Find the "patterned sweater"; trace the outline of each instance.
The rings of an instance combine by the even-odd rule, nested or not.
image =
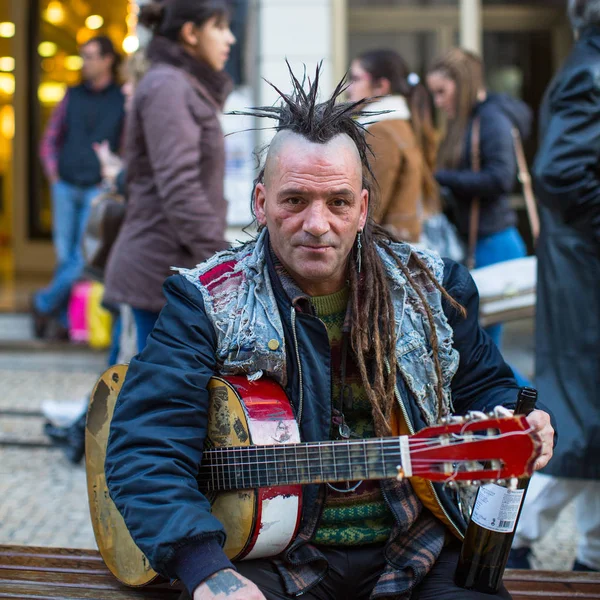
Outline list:
[[[383,543],[389,539],[394,520],[386,504],[378,481],[365,481],[353,492],[348,493],[338,492],[328,487],[326,503],[319,525],[312,542],[320,545],[353,546],[375,543]],[[317,315],[326,326],[331,347],[332,367],[332,408],[337,409],[340,404],[341,380],[342,344],[343,329],[349,294],[348,287],[331,295],[310,298]],[[343,409],[345,421],[350,428],[352,438],[369,438],[375,436],[370,404],[363,388],[358,368],[350,351],[348,355],[346,370],[346,383],[351,389],[351,397],[346,399]],[[331,434],[332,439],[340,438],[338,429],[334,424]],[[337,489],[344,489],[345,483],[334,484]],[[359,482],[351,482],[351,487]]]

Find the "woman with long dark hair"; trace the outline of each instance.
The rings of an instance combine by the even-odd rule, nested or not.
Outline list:
[[[467,239],[473,200],[478,197],[480,205],[475,252],[475,266],[479,267],[526,256],[525,245],[516,227],[517,217],[510,205],[508,196],[516,181],[517,169],[512,130],[516,127],[523,138],[528,135],[531,122],[531,111],[524,103],[511,97],[489,94],[485,88],[483,63],[477,56],[465,50],[454,48],[434,62],[427,75],[427,83],[438,109],[445,113],[446,127],[438,152],[438,167],[435,176],[443,191],[454,200],[456,221],[460,233]],[[494,325],[486,329],[499,348],[501,341],[502,325]],[[473,164],[478,154],[480,167]]]
[[[440,213],[439,193],[433,175],[435,164],[437,137],[433,124],[431,103],[426,88],[418,82],[409,83],[410,70],[402,57],[392,49],[377,49],[362,53],[351,63],[348,93],[351,102],[370,97],[369,111],[387,111],[375,117],[362,116],[361,120],[369,132],[368,140],[374,155],[371,165],[377,183],[378,197],[373,216],[374,220],[387,228],[400,238],[412,242],[419,242],[423,220],[430,215]]]
[[[146,54],[152,66],[137,88],[127,129],[126,160],[128,167],[128,199],[127,214],[107,266],[105,301],[132,306],[138,336],[138,350],[142,349],[164,303],[162,285],[172,266],[192,267],[224,247],[227,206],[223,191],[224,169],[224,142],[219,117],[226,98],[232,87],[231,79],[223,70],[235,39],[229,27],[229,8],[226,0],[170,0],[166,2],[152,2],[141,7],[139,20],[154,33]]]

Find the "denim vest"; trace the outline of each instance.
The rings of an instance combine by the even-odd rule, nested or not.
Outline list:
[[[265,229],[255,241],[236,249],[220,252],[194,269],[177,269],[183,276],[201,291],[204,301],[206,313],[213,326],[217,339],[217,359],[222,375],[243,374],[253,381],[267,375],[285,388],[287,380],[284,331],[267,266],[267,233]],[[427,424],[434,424],[440,416],[436,389],[437,377],[430,343],[430,325],[419,298],[394,261],[382,248],[378,247],[378,253],[384,265],[389,279],[396,326],[396,354],[398,370],[416,402]],[[410,273],[419,283],[431,310],[438,339],[438,352],[442,372],[445,410],[452,411],[450,383],[458,367],[459,356],[453,345],[453,332],[443,311],[441,292],[430,283],[420,280],[421,273]],[[416,253],[441,284],[443,276],[443,262],[436,253],[418,250],[407,244],[391,244],[392,248],[403,264],[407,263],[412,252]]]

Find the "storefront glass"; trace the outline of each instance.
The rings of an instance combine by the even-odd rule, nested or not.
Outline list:
[[[13,142],[15,127],[13,100],[15,88],[15,63],[13,43],[15,32],[15,26],[11,19],[10,0],[0,0],[0,250],[9,246],[12,235],[12,204],[9,200],[12,196],[12,176]]]
[[[80,82],[81,59],[79,53],[80,46],[96,35],[107,35],[113,42],[117,50],[124,54],[138,49],[135,31],[137,20],[137,4],[132,0],[71,0],[63,2],[56,0],[33,0],[29,18],[31,28],[30,55],[32,59],[30,89],[37,90],[37,94],[31,94],[30,121],[30,204],[29,235],[31,240],[50,237],[52,224],[50,194],[48,183],[43,175],[38,157],[39,143],[53,111],[63,98],[67,88]]]

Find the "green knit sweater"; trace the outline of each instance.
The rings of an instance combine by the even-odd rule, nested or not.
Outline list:
[[[313,539],[315,544],[347,546],[385,542],[389,537],[393,523],[393,517],[383,498],[378,480],[362,483],[356,491],[351,493],[340,493],[327,488],[328,494],[321,521]],[[318,316],[322,320],[327,329],[331,350],[332,386],[332,407],[338,407],[341,383],[341,351],[342,333],[350,290],[346,288],[335,294],[310,298]],[[343,409],[345,420],[352,432],[352,437],[369,438],[375,435],[370,403],[363,388],[359,372],[351,352],[349,350],[346,371],[346,383],[350,385],[352,390],[352,403]],[[332,427],[332,438],[339,438],[337,428]],[[345,484],[334,484],[336,488],[344,489]]]

